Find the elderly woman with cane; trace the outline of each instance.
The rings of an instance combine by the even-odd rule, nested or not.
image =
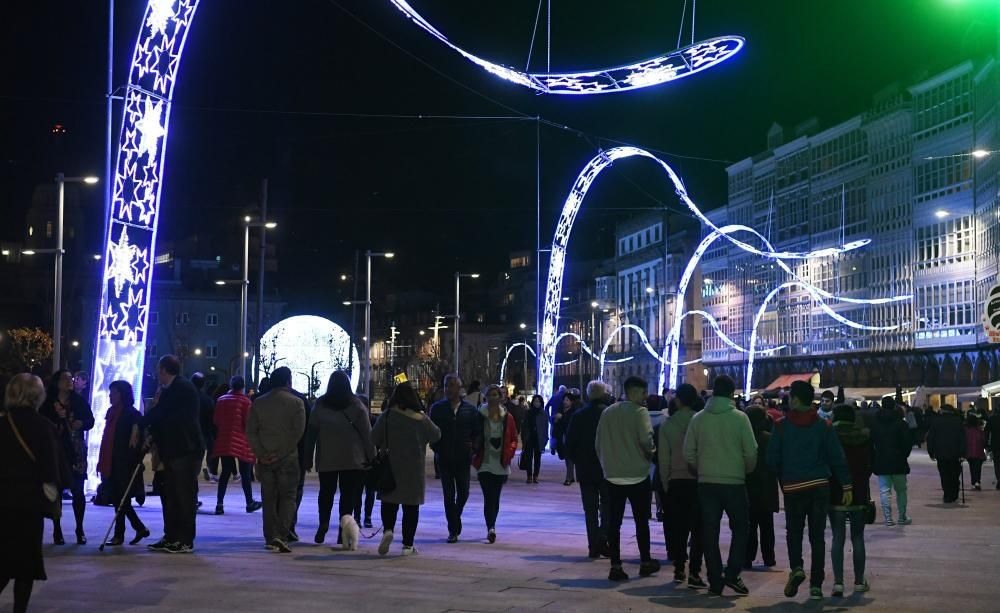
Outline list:
[[[139,518],[131,503],[131,498],[143,493],[142,463],[143,455],[139,424],[141,416],[135,407],[133,389],[128,382],[120,380],[111,383],[109,387],[111,406],[107,413],[105,431],[100,450],[98,468],[103,480],[110,489],[111,500],[118,505],[114,523],[115,536],[101,546],[121,546],[124,542],[126,517],[132,526],[136,535],[129,543],[134,546],[151,534]]]

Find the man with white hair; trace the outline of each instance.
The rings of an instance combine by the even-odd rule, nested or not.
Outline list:
[[[595,446],[598,425],[603,412],[610,402],[610,390],[602,381],[593,380],[586,387],[587,404],[571,415],[566,434],[566,452],[576,467],[585,517],[588,541],[589,558],[608,557],[607,533],[607,498],[608,494],[603,471]]]

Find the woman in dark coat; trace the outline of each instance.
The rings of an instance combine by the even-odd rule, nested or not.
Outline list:
[[[553,435],[556,442],[556,451],[560,459],[564,460],[566,471],[564,485],[568,486],[576,481],[573,461],[566,453],[565,434],[572,414],[581,406],[579,390],[572,389],[566,392],[558,411],[553,418]]]
[[[549,438],[548,433],[549,422],[544,408],[545,404],[541,396],[535,395],[532,399],[530,407],[525,413],[520,430],[522,442],[522,455],[526,456],[525,468],[527,475],[527,483],[538,483],[542,453]]]
[[[758,447],[758,460],[754,471],[747,476],[746,483],[749,501],[750,528],[744,567],[751,568],[757,555],[758,547],[758,529],[760,553],[766,566],[771,567],[776,566],[775,551],[775,537],[773,515],[779,511],[778,480],[766,463],[768,445],[771,434],[769,430],[770,420],[766,411],[760,406],[751,406],[747,412]]]
[[[59,446],[62,474],[67,475],[61,485],[64,489],[70,489],[72,494],[72,506],[76,523],[76,538],[78,544],[83,545],[87,543],[83,525],[86,506],[84,487],[87,476],[87,445],[83,434],[93,428],[95,421],[92,411],[86,400],[74,391],[72,374],[67,370],[60,370],[52,375],[45,400],[39,412],[56,426],[56,433]],[[60,519],[53,519],[53,542],[58,545],[65,544]]]
[[[59,478],[57,446],[52,425],[36,412],[45,395],[44,386],[38,377],[28,374],[18,374],[6,386],[4,402],[5,408],[0,414],[0,492],[0,541],[3,545],[0,555],[0,592],[4,591],[10,581],[14,581],[14,612],[26,612],[34,581],[46,579],[42,549],[44,508],[55,506],[59,492],[56,484]]]
[[[142,469],[137,475],[126,495],[133,472],[143,458],[139,432],[140,413],[134,406],[134,396],[132,388],[128,382],[120,380],[111,383],[109,387],[111,406],[107,413],[105,432],[100,451],[98,470],[106,487],[110,487],[109,496],[116,507],[124,501],[116,519],[114,536],[105,546],[121,546],[124,542],[126,517],[136,534],[129,544],[135,545],[151,534],[139,518],[132,505],[132,498],[143,495],[144,487]]]

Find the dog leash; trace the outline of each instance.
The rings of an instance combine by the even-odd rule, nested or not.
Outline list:
[[[365,535],[364,533],[359,530],[359,534],[365,539],[371,539],[375,537],[383,531],[384,526],[381,526],[374,532],[370,535]]]

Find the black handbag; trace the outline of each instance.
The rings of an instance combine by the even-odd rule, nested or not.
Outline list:
[[[388,426],[389,414],[386,410],[385,417],[386,439],[386,448],[378,451],[373,458],[367,458],[367,452],[364,466],[370,471],[371,478],[375,485],[376,491],[380,494],[390,493],[396,489],[396,481],[389,460],[389,433]],[[360,431],[351,419],[343,412],[344,416],[358,435],[364,445],[364,438]]]
[[[869,499],[865,505],[865,512],[864,519],[866,524],[870,525],[875,523],[876,517],[876,510],[875,503]]]

